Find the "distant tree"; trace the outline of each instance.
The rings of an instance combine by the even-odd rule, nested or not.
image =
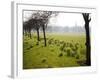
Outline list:
[[[39,11],[35,11],[35,13],[33,13],[31,17],[33,21],[33,30],[34,28],[37,32],[37,39],[39,45],[40,38],[39,34],[39,30],[41,26],[40,24],[41,24],[39,21],[41,17],[41,12]]]
[[[23,22],[23,35],[26,35],[27,33],[27,22]]]
[[[50,18],[50,17],[57,16],[58,13],[54,11],[55,12],[49,11],[34,11],[32,15],[32,16],[29,17],[28,21],[27,21],[23,23],[23,27],[24,31],[29,33],[30,34],[30,38],[32,38],[31,35],[32,30],[35,29],[37,32],[37,40],[39,45],[40,38],[39,34],[39,30],[41,27],[43,31],[44,41],[44,46],[46,46],[47,45],[46,40],[46,34],[45,29],[47,28],[48,22]]]
[[[33,22],[32,27],[34,29],[37,31],[37,37],[38,45],[40,40],[39,30],[41,26],[40,27],[39,19],[32,19]]]
[[[32,36],[31,34],[32,26],[32,20],[30,19],[29,21],[23,22],[23,32],[24,34],[28,34],[28,35],[30,38],[31,40]]]
[[[91,50],[90,37],[89,24],[90,20],[91,22],[90,14],[88,13],[82,13],[85,23],[85,27],[86,35],[86,57],[87,59],[86,62],[89,67],[91,64]]]

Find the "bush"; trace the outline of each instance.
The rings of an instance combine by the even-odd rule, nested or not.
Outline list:
[[[24,42],[24,44],[28,44],[28,42]]]
[[[50,40],[48,40],[48,44],[52,44],[52,41]]]
[[[70,47],[70,45],[68,41],[66,44],[67,47]]]
[[[57,44],[58,42],[58,40],[55,40],[54,43]]]
[[[71,42],[69,45],[72,49],[73,45]]]
[[[66,45],[65,41],[62,46],[61,45],[60,49],[62,52],[66,46]]]
[[[75,57],[76,53],[75,51],[72,51],[71,54],[72,57]]]
[[[79,59],[79,55],[77,53],[76,58],[77,59]]]
[[[39,42],[36,42],[36,45],[39,45]]]
[[[70,47],[68,49],[67,47],[66,53],[67,51],[67,56],[71,56],[71,51],[72,51]]]
[[[31,49],[29,48],[31,47],[27,48],[27,50]]]
[[[63,55],[63,53],[60,53],[58,57],[64,56]]]
[[[61,45],[60,50],[63,51],[64,47],[63,49],[63,45],[62,47]]]
[[[75,45],[76,51],[79,47],[79,43],[76,43]]]
[[[63,51],[66,52],[67,52],[67,49],[65,47]]]
[[[42,61],[42,63],[45,63],[46,61],[45,57]]]
[[[30,48],[33,48],[33,45],[31,45]]]
[[[58,44],[57,42],[57,46],[60,46],[59,42]]]
[[[71,49],[76,52],[78,50],[73,46]]]

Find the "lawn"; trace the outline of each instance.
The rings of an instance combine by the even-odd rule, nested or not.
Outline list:
[[[86,55],[85,38],[85,34],[69,34],[65,33],[63,34],[47,33],[46,35],[47,41],[47,45],[45,48],[44,44],[44,40],[41,32],[40,35],[40,40],[38,45],[37,42],[37,38],[36,34],[34,34],[32,35],[32,39],[31,39],[27,36],[24,35],[23,38],[23,69],[28,69],[45,68],[51,68],[68,67],[73,67],[86,66]]]

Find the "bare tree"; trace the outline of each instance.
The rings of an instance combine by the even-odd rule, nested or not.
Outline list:
[[[42,26],[44,38],[44,46],[47,46],[46,40],[46,36],[45,29],[47,27],[48,21],[52,13],[51,11],[44,11],[43,15],[41,16],[43,19],[42,24],[43,22]]]
[[[90,20],[91,22],[90,14],[88,13],[82,13],[85,23],[86,36],[86,58],[87,58],[86,62],[89,67],[91,64],[91,50],[90,37],[89,24]]]
[[[28,21],[24,23],[23,27],[25,32],[28,32],[30,34],[30,38],[32,38],[31,35],[32,37],[31,33],[32,29],[35,29],[37,32],[37,40],[39,45],[40,38],[39,34],[39,30],[41,27],[43,31],[44,41],[44,46],[48,45],[47,44],[46,41],[46,34],[45,30],[47,27],[48,22],[50,18],[51,17],[53,16],[57,16],[58,13],[54,11],[55,12],[49,11],[33,11],[32,17],[31,15],[28,20]]]
[[[29,21],[23,22],[23,33],[28,34],[28,35],[30,38],[31,40],[32,36],[31,34],[32,26],[32,20],[30,19]]]
[[[42,21],[42,26],[44,38],[44,46],[47,46],[46,39],[46,34],[45,29],[47,28],[48,22],[51,17],[59,15],[58,14],[58,12],[53,11],[55,12],[49,11],[43,11],[43,14],[41,15]]]
[[[43,31],[44,41],[44,45],[46,46],[47,45],[46,40],[46,34],[45,30],[47,26],[49,20],[51,16],[57,16],[57,12],[47,11],[36,11],[36,12],[32,14],[32,18],[35,20],[33,20],[34,24],[34,27],[37,31],[37,40],[40,41],[39,36],[39,30],[41,27]]]

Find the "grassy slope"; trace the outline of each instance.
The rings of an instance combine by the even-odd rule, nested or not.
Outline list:
[[[85,37],[84,35],[80,35],[64,34],[47,34],[47,46],[48,47],[44,47],[44,42],[42,38],[44,37],[42,36],[41,35],[41,40],[38,46],[37,44],[36,46],[37,42],[36,37],[35,35],[32,39],[27,38],[29,37],[24,36],[23,47],[23,68],[26,69],[41,68],[50,68],[54,67],[52,68],[56,67],[54,68],[59,67],[72,67],[79,66],[81,65],[76,62],[80,60],[85,60],[85,54],[86,56],[85,49]],[[79,44],[78,49],[76,52],[74,57],[70,56],[67,56],[67,54],[68,52],[61,51],[60,48],[62,45],[61,43],[58,45],[54,43],[55,41],[55,40],[59,40],[59,42],[64,41],[66,43],[71,43],[74,47],[77,42]],[[54,39],[50,42],[54,42],[51,44],[48,43],[48,42],[50,39]],[[67,49],[71,47],[66,47],[63,49],[67,48]],[[78,58],[77,56],[78,54]]]

